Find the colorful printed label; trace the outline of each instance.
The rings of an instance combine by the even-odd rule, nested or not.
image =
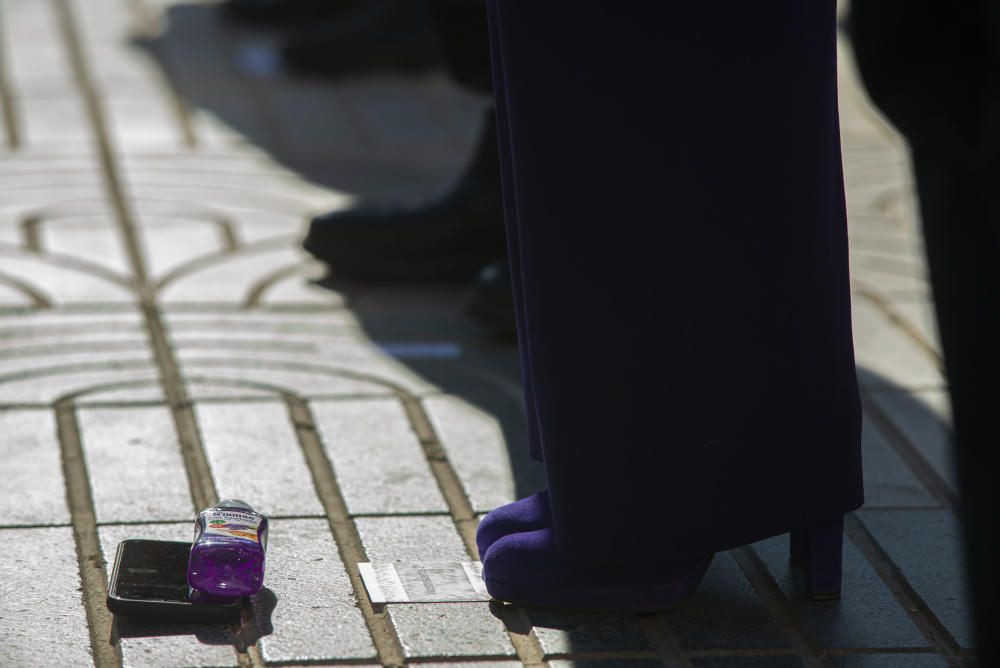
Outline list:
[[[255,543],[259,542],[259,531],[261,518],[258,514],[230,509],[211,509],[204,512],[205,529],[203,534],[217,536],[232,540],[246,540]]]

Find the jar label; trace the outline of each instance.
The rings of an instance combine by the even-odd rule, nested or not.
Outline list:
[[[261,520],[259,515],[238,510],[222,509],[212,509],[205,512],[205,527],[204,534],[224,537],[233,540],[246,540],[252,542],[259,542],[259,531]]]

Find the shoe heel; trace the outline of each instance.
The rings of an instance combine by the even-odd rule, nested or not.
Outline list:
[[[790,564],[795,567],[805,567],[807,597],[812,600],[835,600],[840,598],[841,590],[842,568],[843,516],[835,520],[790,532]]]

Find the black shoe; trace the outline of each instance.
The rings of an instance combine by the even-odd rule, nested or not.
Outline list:
[[[496,336],[505,340],[516,341],[516,327],[511,278],[507,261],[503,260],[488,265],[481,270],[474,281],[464,308],[469,315],[492,332]]]
[[[387,72],[414,74],[442,66],[444,58],[442,48],[425,3],[414,0],[366,0],[353,9],[330,21],[299,29],[288,35],[280,48],[284,64],[291,72],[329,77]]]
[[[308,252],[331,265],[334,277],[374,281],[434,282],[441,281],[468,280],[485,264],[507,254],[500,191],[499,167],[494,118],[492,112],[481,133],[479,146],[471,165],[454,189],[436,202],[414,209],[388,210],[371,207],[363,207],[321,215],[313,220],[303,245]]]
[[[359,0],[228,0],[220,6],[229,17],[242,23],[259,27],[279,27],[297,23],[328,19],[351,10],[359,4]]]

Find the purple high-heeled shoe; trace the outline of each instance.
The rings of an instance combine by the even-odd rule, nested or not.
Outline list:
[[[657,566],[624,564],[619,568],[609,565],[596,566],[571,562],[556,552],[552,528],[510,534],[495,541],[483,557],[483,575],[487,590],[495,598],[517,604],[540,607],[626,611],[651,611],[668,609],[680,603],[693,593],[711,562],[711,555],[688,563]]]
[[[842,575],[842,550],[844,517],[790,532],[790,564],[794,567],[805,567],[807,595],[811,600],[835,600],[840,598]]]
[[[552,528],[508,534],[495,539],[487,550],[482,551],[484,581],[489,592],[497,599],[529,606],[565,608],[639,611],[662,610],[676,606],[694,592],[711,562],[711,556],[683,564],[619,568],[591,566],[568,561],[556,552]],[[790,532],[790,560],[793,566],[806,568],[807,596],[812,600],[837,600],[841,593],[842,566],[843,516],[833,520]],[[500,516],[506,519],[516,517],[517,512]],[[497,529],[502,525],[499,519],[490,529]]]
[[[507,535],[551,527],[552,523],[548,492],[544,490],[530,496],[494,509],[482,519],[478,527],[476,537],[480,558],[484,558],[489,548],[498,540]]]

